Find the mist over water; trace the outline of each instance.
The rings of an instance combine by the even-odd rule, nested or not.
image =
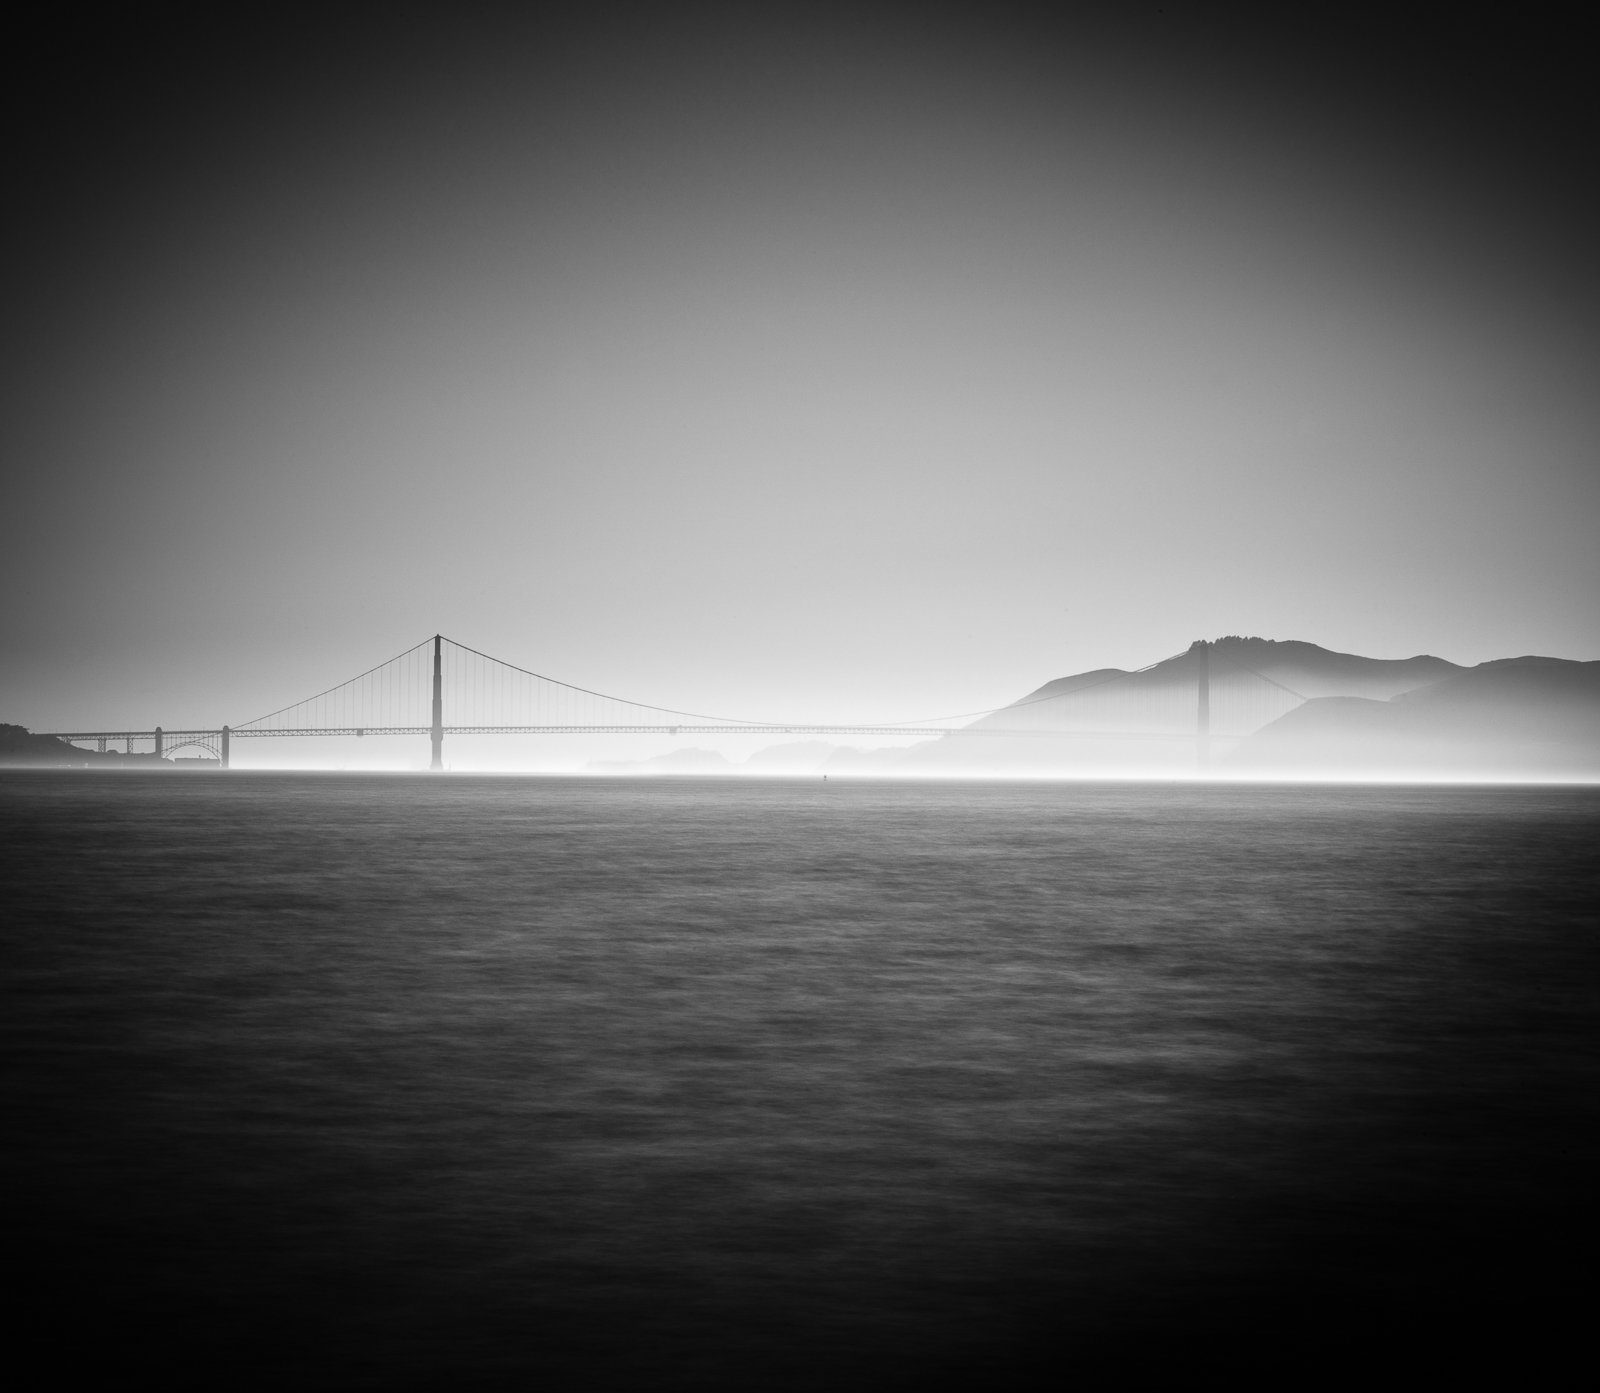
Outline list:
[[[1430,1369],[1514,1353],[1525,1371],[1562,1346],[1577,1312],[1562,1272],[1588,1231],[1599,796],[1587,789],[1046,785],[237,774],[223,778],[7,770],[0,782],[0,841],[10,858],[5,1010],[17,1206],[27,1220],[30,1287],[78,1312],[90,1337],[63,1358],[124,1368],[155,1358],[166,1380],[330,1387],[818,1387],[1013,1380],[1040,1357],[1056,1372],[1283,1368],[1278,1358]]]

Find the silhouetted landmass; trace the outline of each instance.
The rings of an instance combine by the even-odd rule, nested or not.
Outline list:
[[[1385,699],[1465,671],[1461,666],[1431,655],[1419,655],[1404,659],[1377,659],[1332,651],[1304,641],[1281,641],[1227,636],[1212,643],[1213,673],[1226,673],[1230,666],[1258,673],[1293,688],[1307,698],[1340,695]]]
[[[1469,669],[1429,654],[1392,660],[1335,652],[1310,643],[1228,635],[1205,646],[1214,766],[1221,772],[1353,777],[1517,776],[1590,778],[1600,773],[1600,664],[1534,657],[1498,660]],[[966,726],[963,734],[927,741],[907,749],[837,752],[824,767],[837,772],[920,774],[1013,774],[1186,776],[1197,769],[1197,747],[1181,733],[1197,731],[1202,651],[1198,645],[1140,672],[1103,668],[1058,678]]]
[[[1273,722],[1245,742],[1228,763],[1237,768],[1277,772],[1364,775],[1473,775],[1593,778],[1600,774],[1600,663],[1530,656],[1488,662],[1385,701],[1348,697],[1326,697],[1307,702]]]
[[[19,725],[0,723],[0,765],[80,767],[125,764],[169,764],[152,753],[146,754],[88,751],[48,735],[36,735]]]
[[[1393,661],[1335,652],[1311,643],[1230,635],[1189,649],[1139,672],[1107,667],[1054,679],[1007,706],[969,723],[962,735],[926,742],[907,751],[881,752],[860,772],[1033,774],[1188,775],[1196,769],[1195,747],[1172,737],[1196,729],[1202,655],[1208,672],[1212,732],[1222,740],[1239,739],[1261,728],[1309,698],[1340,696],[1387,699],[1464,671],[1457,665],[1427,654]]]
[[[1392,661],[1336,652],[1308,642],[1267,640],[1256,637],[1226,636],[1209,644],[1212,682],[1226,681],[1232,675],[1257,674],[1288,687],[1303,697],[1360,696],[1384,700],[1467,670],[1430,654]],[[1136,673],[1114,668],[1098,669],[1050,681],[1003,710],[973,723],[973,729],[994,724],[1008,711],[1035,706],[1046,700],[1111,684],[1114,678],[1117,692],[1148,691],[1165,686],[1192,689],[1196,681],[1195,648]]]

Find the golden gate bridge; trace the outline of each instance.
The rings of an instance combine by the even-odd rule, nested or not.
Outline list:
[[[393,736],[429,736],[432,770],[442,770],[444,737],[479,735],[920,735],[945,739],[984,738],[1194,740],[1199,764],[1207,763],[1213,739],[1241,739],[1306,699],[1302,694],[1236,661],[1207,641],[1133,672],[1113,670],[1055,682],[1008,706],[902,722],[843,724],[747,719],[685,711],[626,700],[544,676],[437,635],[334,687],[241,724],[212,729],[49,731],[63,742],[171,758],[181,750],[198,750],[228,768],[234,739]]]

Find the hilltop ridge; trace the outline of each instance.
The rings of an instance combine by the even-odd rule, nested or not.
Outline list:
[[[1213,660],[1255,672],[1294,688],[1305,696],[1356,695],[1384,699],[1464,671],[1464,667],[1429,654],[1400,659],[1379,659],[1329,650],[1311,642],[1228,635],[1208,642]],[[1117,677],[1132,677],[1136,673],[1116,668],[1103,668],[1051,680],[1010,705],[1021,706],[1074,692]],[[1147,669],[1136,670],[1138,678],[1159,680],[1191,661],[1199,643]]]
[[[1339,652],[1305,641],[1227,635],[1206,644],[1211,726],[1220,771],[1326,776],[1460,773],[1479,766],[1496,775],[1523,767],[1536,776],[1599,767],[1600,665],[1537,656],[1493,660],[1470,668],[1427,653],[1393,660]],[[1198,730],[1199,643],[1146,669],[1099,668],[1052,680],[964,727],[974,734],[1020,732],[999,740],[942,739],[882,752],[840,751],[828,765],[852,772],[1190,775],[1196,768],[1196,746],[1177,737],[1183,730]]]

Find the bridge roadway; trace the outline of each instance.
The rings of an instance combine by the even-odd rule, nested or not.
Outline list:
[[[1070,730],[1055,728],[912,727],[861,725],[625,725],[571,725],[521,725],[439,726],[441,735],[492,734],[661,734],[675,736],[694,734],[719,735],[891,735],[1110,738],[1195,740],[1195,731]],[[219,738],[225,733],[232,738],[407,735],[432,735],[436,727],[417,726],[317,727],[264,729],[230,728],[183,730],[46,732],[40,735],[70,742],[86,740],[153,740],[159,734],[166,744],[201,738]]]

